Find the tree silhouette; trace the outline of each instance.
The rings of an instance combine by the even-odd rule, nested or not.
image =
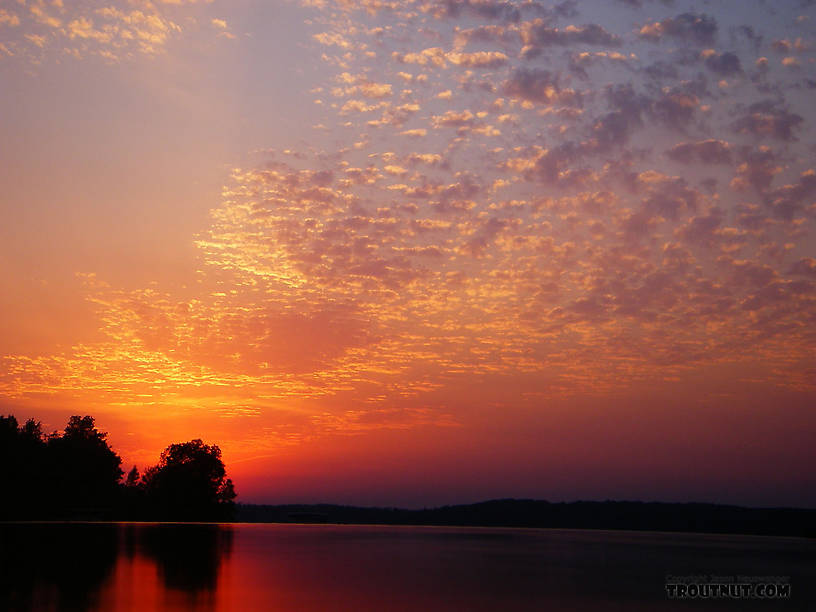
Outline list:
[[[47,468],[46,445],[40,423],[30,419],[23,426],[19,426],[16,417],[11,416],[0,416],[0,486],[4,492],[0,506],[0,518],[34,518],[42,515],[45,498],[49,490],[46,480]]]
[[[118,483],[122,476],[121,459],[108,445],[106,433],[98,431],[91,416],[72,416],[62,435],[52,435],[47,440],[50,467],[53,477],[53,490],[64,514],[89,514],[95,516],[101,514],[110,514],[118,498],[119,487]]]
[[[219,446],[204,444],[199,438],[189,442],[169,445],[162,453],[158,465],[147,469],[141,479],[146,495],[148,504],[157,519],[167,520],[225,521],[232,517],[236,494],[231,480],[227,478]]]
[[[205,444],[199,439],[170,446],[161,454],[159,464],[146,470],[142,476],[134,465],[124,480],[120,457],[108,445],[106,433],[98,430],[92,416],[71,416],[63,432],[44,435],[40,423],[30,418],[22,427],[14,416],[0,416],[0,515],[0,519],[88,519],[111,518],[130,520],[225,521],[232,517],[236,495],[232,481],[228,479],[218,446]]]

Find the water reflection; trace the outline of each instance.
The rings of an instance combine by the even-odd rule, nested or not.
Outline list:
[[[233,531],[232,526],[196,524],[191,525],[165,524],[149,525],[127,524],[55,524],[0,524],[0,610],[88,612],[99,610],[215,610],[219,570],[232,551]]]
[[[205,612],[272,610],[322,611],[411,610],[593,610],[689,610],[688,602],[666,600],[663,584],[666,574],[789,575],[792,580],[794,597],[787,601],[694,601],[695,612],[714,610],[806,610],[816,597],[816,542],[807,539],[683,534],[552,530],[383,527],[367,526],[108,524],[0,524],[0,610],[21,611],[132,612],[136,611]]]
[[[0,525],[0,610],[52,610],[81,611],[93,609],[98,602],[99,591],[110,575],[117,558],[118,529],[116,525],[95,525],[77,524],[68,529],[61,524],[43,524],[39,525]]]
[[[141,544],[141,552],[147,557],[155,561],[161,578],[165,587],[195,593],[202,591],[214,591],[217,587],[219,568],[232,551],[233,530],[230,526],[214,525],[171,525],[153,526],[139,529],[131,527],[129,533],[140,536],[136,540]]]

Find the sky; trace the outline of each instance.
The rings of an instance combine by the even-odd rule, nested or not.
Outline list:
[[[725,3],[677,0],[572,1],[510,0],[0,0],[0,412],[40,420],[47,431],[62,429],[71,414],[92,414],[128,467],[153,465],[166,445],[195,438],[219,445],[241,502],[319,502],[420,507],[504,497],[722,502],[759,506],[816,506],[816,237],[816,104],[816,9],[807,1]]]

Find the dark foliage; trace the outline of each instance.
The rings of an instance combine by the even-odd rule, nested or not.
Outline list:
[[[14,416],[0,416],[0,485],[5,493],[0,498],[0,520],[97,520],[102,519],[196,521],[225,521],[231,519],[236,495],[232,481],[227,477],[219,447],[197,440],[169,446],[161,455],[159,464],[146,470],[141,477],[135,465],[122,482],[121,458],[108,446],[107,434],[96,429],[93,416],[72,416],[63,432],[44,436],[40,423],[30,419],[21,427]]]
[[[40,424],[32,419],[20,427],[15,416],[0,416],[0,482],[5,492],[0,503],[0,518],[41,517],[48,500],[49,463],[45,438],[42,433]]]
[[[234,511],[235,489],[230,479],[226,477],[226,470],[221,459],[221,449],[214,445],[204,444],[200,439],[178,444],[171,444],[162,452],[158,465],[146,469],[141,478],[135,467],[130,471],[123,487],[127,510],[132,517],[164,521],[227,521],[231,519]]]
[[[119,481],[122,475],[120,457],[107,445],[106,434],[96,429],[93,417],[72,416],[63,433],[43,434],[39,422],[30,419],[21,427],[14,416],[0,417],[0,486],[11,493],[4,496],[0,509],[0,517],[7,519],[110,518],[119,502]]]
[[[139,482],[144,494],[149,513],[155,520],[224,521],[231,519],[236,495],[232,481],[226,477],[225,467],[221,459],[221,452],[218,446],[204,444],[199,438],[189,442],[171,445],[162,452],[159,464],[146,470]]]
[[[118,484],[123,473],[120,467],[121,459],[108,445],[106,440],[107,434],[97,430],[94,425],[94,418],[90,416],[72,416],[62,435],[49,437],[47,445],[54,478],[52,489],[61,515],[84,515],[97,516],[110,514],[117,501],[119,489]]]
[[[743,534],[816,537],[816,510],[787,508],[748,508],[724,505],[691,503],[597,502],[552,503],[540,500],[503,499],[473,504],[418,510],[387,508],[364,508],[324,504],[314,505],[284,505],[278,506],[238,504],[236,520],[247,522],[437,525],[444,526],[487,526],[585,529],[608,529]]]

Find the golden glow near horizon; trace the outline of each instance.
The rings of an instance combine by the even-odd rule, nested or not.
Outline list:
[[[380,2],[149,1],[72,3],[16,0],[0,7],[0,72],[15,93],[3,104],[6,124],[4,223],[0,408],[61,425],[62,414],[94,413],[128,460],[142,464],[177,437],[203,437],[222,446],[257,500],[297,496],[296,474],[349,473],[360,499],[454,500],[456,495],[703,497],[742,501],[816,502],[794,469],[813,458],[802,432],[813,428],[816,391],[816,251],[812,235],[816,204],[812,95],[816,82],[812,9],[748,7],[738,16],[692,2],[561,3],[490,0]],[[417,465],[444,474],[425,488],[400,466],[405,498],[379,492],[367,464],[403,465],[407,448],[421,452]],[[489,490],[453,466],[493,464]],[[671,463],[682,456],[697,470],[717,464],[700,483]],[[278,465],[295,472],[274,486],[262,478]],[[761,483],[727,485],[736,465]],[[608,488],[592,490],[574,484],[587,476]],[[704,427],[732,422],[719,438]],[[318,460],[340,461],[335,469],[314,467]],[[768,475],[769,456],[783,476]]]

